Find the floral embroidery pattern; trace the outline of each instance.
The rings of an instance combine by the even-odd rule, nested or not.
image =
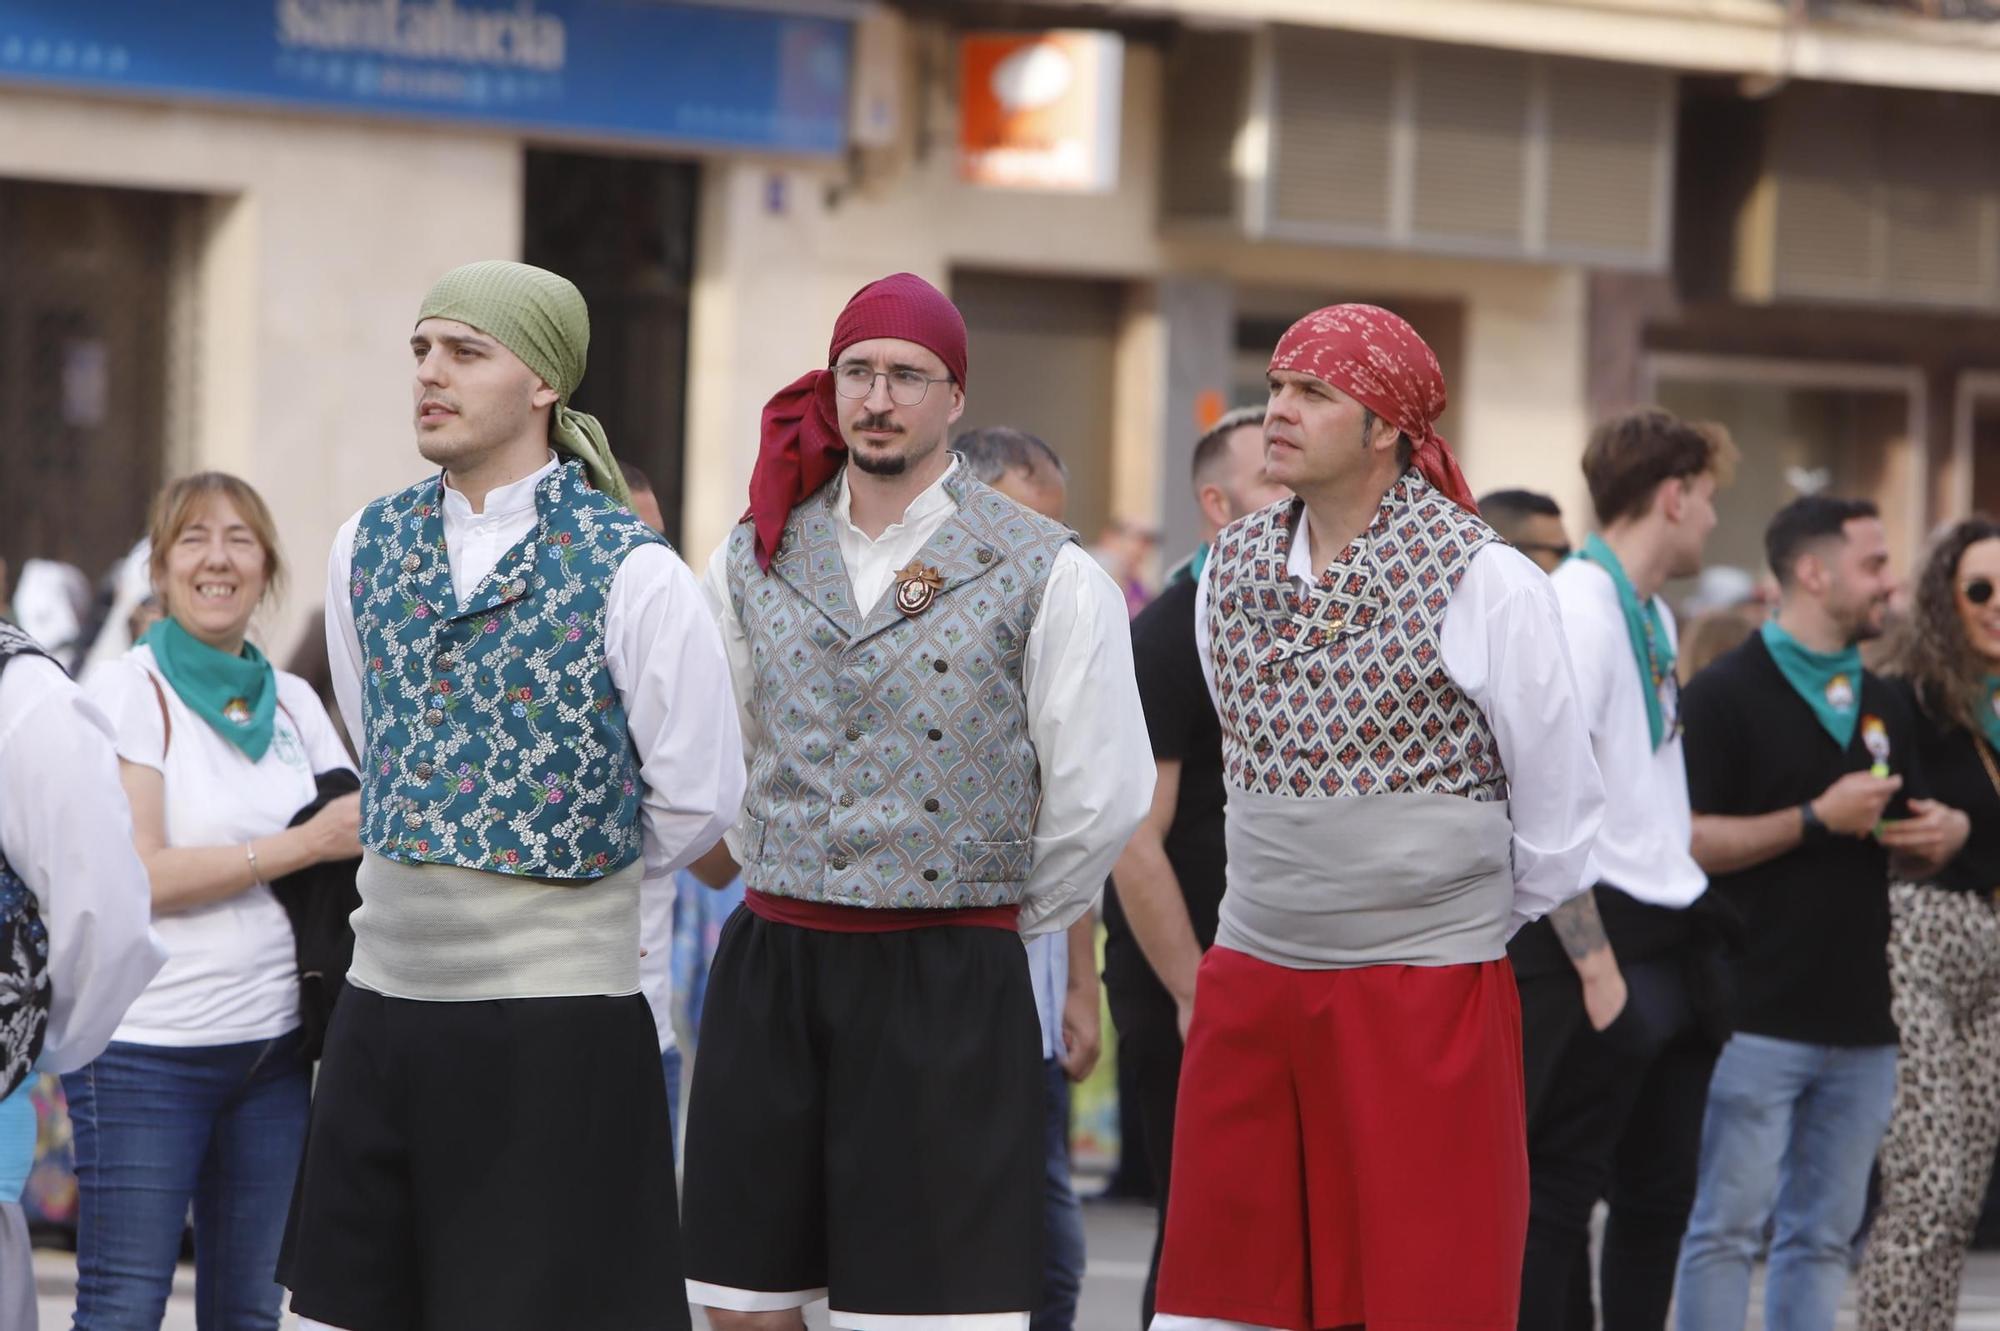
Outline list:
[[[637,858],[642,846],[638,817],[642,787],[624,712],[605,663],[603,636],[608,591],[621,560],[635,547],[661,539],[625,510],[586,485],[579,464],[566,462],[537,487],[538,527],[501,559],[461,610],[452,588],[435,477],[368,506],[356,530],[351,585],[356,628],[367,663],[363,703],[368,778],[363,795],[363,844],[391,859],[576,880],[599,877]]]

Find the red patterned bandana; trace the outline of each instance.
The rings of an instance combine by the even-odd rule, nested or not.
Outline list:
[[[1475,499],[1446,441],[1435,431],[1435,423],[1447,405],[1443,376],[1432,350],[1402,318],[1385,309],[1366,304],[1342,304],[1322,308],[1298,320],[1280,339],[1269,368],[1308,374],[1334,386],[1398,428],[1414,443],[1413,464],[1431,485],[1465,509],[1477,514]]]
[[[760,567],[767,571],[791,509],[817,490],[843,466],[847,450],[838,427],[832,375],[825,369],[812,370],[771,397],[763,411],[759,453],[750,482],[750,504],[745,518],[754,522],[755,553]],[[935,353],[962,390],[966,382],[967,334],[961,314],[949,299],[928,282],[910,273],[897,273],[868,284],[853,295],[837,321],[827,357],[831,366],[847,348],[863,341],[888,337],[913,342]]]

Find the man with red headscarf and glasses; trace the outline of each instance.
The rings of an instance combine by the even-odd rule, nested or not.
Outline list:
[[[837,319],[825,369],[806,374],[767,404],[747,514],[707,569],[746,734],[751,786],[729,850],[742,866],[747,901],[726,924],[709,979],[686,1137],[687,1285],[717,1331],[798,1331],[804,1305],[826,1297],[833,1326],[869,1331],[1025,1331],[1043,1285],[1038,1241],[1045,1171],[1041,1039],[1021,935],[1062,930],[1083,913],[1150,802],[1153,764],[1134,678],[1123,596],[1067,530],[981,484],[943,443],[965,408],[966,332],[958,309],[926,281],[900,273],[862,287]]]
[[[1335,305],[1302,318],[1281,339],[1268,369],[1267,476],[1298,496],[1236,521],[1217,536],[1197,599],[1197,642],[1221,723],[1227,796],[1227,878],[1216,943],[1201,962],[1183,1072],[1154,1331],[1185,1331],[1215,1323],[1300,1330],[1365,1325],[1369,1331],[1513,1331],[1529,1202],[1519,1004],[1504,946],[1514,930],[1580,892],[1604,797],[1548,577],[1482,523],[1451,453],[1434,428],[1446,396],[1435,355],[1400,317],[1370,305]]]

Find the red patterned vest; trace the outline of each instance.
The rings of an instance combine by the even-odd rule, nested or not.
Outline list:
[[[1210,561],[1209,648],[1219,705],[1227,782],[1234,789],[1304,798],[1420,792],[1463,796],[1480,802],[1506,799],[1506,780],[1493,735],[1481,711],[1456,688],[1443,664],[1440,636],[1446,608],[1475,551],[1497,538],[1492,530],[1409,470],[1390,489],[1373,523],[1312,584],[1287,575],[1287,562],[1304,503],[1291,500],[1243,517],[1218,535]]]

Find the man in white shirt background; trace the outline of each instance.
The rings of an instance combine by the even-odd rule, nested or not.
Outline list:
[[[1093,909],[1060,934],[1041,934],[1027,940],[1031,979],[1041,1031],[1047,1127],[1043,1298],[1031,1320],[1031,1331],[1069,1331],[1073,1327],[1086,1261],[1082,1212],[1070,1174],[1070,1083],[1088,1079],[1101,1051],[1101,1015]],[[976,477],[1002,494],[1055,522],[1065,521],[1068,473],[1060,458],[1044,440],[1023,431],[1001,426],[967,431],[951,445]]]
[[[1608,799],[1593,857],[1594,887],[1518,933],[1510,945],[1523,1007],[1531,1198],[1520,1325],[1538,1331],[1593,1327],[1587,1224],[1600,1196],[1611,1202],[1602,1255],[1603,1326],[1609,1331],[1657,1331],[1665,1322],[1682,1231],[1692,1202],[1708,1076],[1726,1032],[1715,983],[1716,947],[1705,911],[1694,909],[1708,883],[1692,855],[1689,795],[1680,733],[1674,620],[1659,593],[1668,579],[1698,574],[1706,540],[1716,524],[1714,493],[1732,476],[1736,447],[1721,427],[1685,422],[1660,409],[1643,409],[1607,419],[1594,430],[1581,462],[1601,530],[1553,574],[1577,683]]]

